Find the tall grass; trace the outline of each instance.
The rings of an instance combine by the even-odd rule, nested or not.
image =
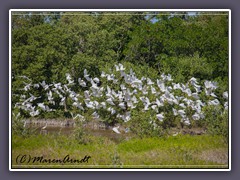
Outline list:
[[[13,168],[32,168],[36,167],[41,168],[68,168],[66,167],[80,168],[150,168],[227,168],[228,162],[228,145],[221,136],[217,136],[203,135],[199,136],[181,135],[173,137],[159,138],[135,138],[128,140],[122,140],[119,144],[105,137],[88,136],[88,140],[87,143],[82,143],[72,136],[58,135],[35,135],[28,137],[12,136],[12,162]],[[72,158],[80,159],[87,155],[91,156],[88,163],[76,164],[69,163],[63,164],[29,163],[24,163],[22,164],[16,163],[16,157],[20,154],[25,154],[33,156],[44,156],[44,158],[52,159],[54,158],[58,159],[68,155]]]

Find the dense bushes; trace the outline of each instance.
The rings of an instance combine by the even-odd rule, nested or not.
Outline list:
[[[125,68],[126,73],[134,72],[134,76],[149,78],[155,82],[153,88],[157,89],[156,80],[161,78],[162,73],[171,74],[175,83],[182,83],[186,85],[190,78],[195,77],[200,86],[204,86],[205,80],[217,81],[219,86],[215,93],[219,101],[219,111],[223,112],[225,99],[221,96],[223,92],[228,91],[228,15],[204,15],[200,13],[196,16],[190,16],[186,15],[180,16],[172,14],[164,15],[157,13],[153,16],[147,13],[139,13],[138,17],[136,13],[125,12],[121,14],[114,12],[110,15],[104,12],[94,13],[82,13],[82,15],[71,15],[66,12],[57,16],[53,15],[14,15],[12,21],[12,109],[19,102],[23,103],[26,99],[22,96],[42,97],[32,101],[32,105],[37,106],[48,98],[47,93],[54,88],[53,84],[60,83],[67,86],[62,94],[66,99],[65,105],[62,101],[63,97],[54,92],[52,97],[56,103],[52,105],[51,101],[45,102],[48,107],[55,110],[44,114],[42,109],[34,110],[41,118],[73,118],[71,114],[75,115],[80,112],[86,119],[90,119],[95,110],[91,108],[87,110],[86,104],[81,96],[76,97],[82,103],[84,110],[79,111],[78,104],[72,106],[73,100],[69,95],[73,92],[84,97],[84,93],[92,85],[90,81],[86,83],[87,87],[79,86],[78,78],[85,79],[83,72],[85,68],[91,77],[101,79],[98,86],[105,88],[102,93],[106,91],[107,86],[116,92],[121,90],[120,84],[126,80],[116,71],[115,66],[120,62]],[[164,113],[164,121],[159,121],[156,117],[156,111],[150,107],[149,111],[141,111],[144,105],[140,105],[137,109],[131,110],[131,130],[141,136],[161,136],[163,131],[172,127],[181,126],[186,126],[186,122],[198,126],[207,127],[209,132],[216,134],[227,134],[224,130],[228,120],[226,111],[218,117],[214,115],[218,110],[206,106],[204,112],[206,117],[204,122],[195,121],[192,117],[196,111],[186,106],[185,114],[189,119],[174,115],[173,108],[179,110],[178,105],[170,102],[163,102],[165,106],[158,106],[159,114]],[[123,122],[117,115],[112,116],[107,109],[96,109],[97,113],[105,123],[112,125]],[[102,71],[115,76],[119,84],[109,81],[105,78],[100,78]],[[45,82],[50,87],[31,88],[31,90],[24,90],[27,84],[34,85]],[[173,95],[196,101],[195,99],[183,93],[178,89],[174,89]],[[198,93],[200,100],[207,103],[215,99],[211,97],[205,97],[204,90]],[[148,96],[150,102],[156,101],[156,96],[152,93],[149,85]],[[67,85],[66,72],[70,75],[75,84]],[[101,103],[105,101],[106,97],[95,97],[91,100]],[[30,115],[20,108],[22,116],[29,119]],[[127,112],[118,106],[116,111],[122,115]],[[138,91],[136,95],[137,100],[146,95]],[[165,81],[166,86],[173,88],[174,84]],[[126,87],[133,91],[132,87],[127,82]],[[190,91],[195,92],[194,87],[189,85]],[[19,76],[29,76],[30,81]],[[165,92],[161,92],[158,97],[162,96]]]

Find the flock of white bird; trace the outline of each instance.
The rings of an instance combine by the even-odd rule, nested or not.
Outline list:
[[[192,120],[199,120],[205,118],[202,107],[207,106],[217,106],[221,104],[217,96],[214,92],[218,87],[216,82],[206,81],[204,82],[204,86],[200,86],[196,78],[192,77],[186,84],[180,83],[174,83],[171,75],[167,75],[163,74],[155,81],[147,77],[141,77],[139,80],[131,68],[129,73],[126,73],[124,66],[121,64],[117,64],[113,70],[114,73],[109,74],[102,72],[100,77],[94,77],[93,79],[85,68],[82,78],[78,78],[78,82],[74,81],[70,74],[66,74],[67,83],[63,84],[59,82],[57,83],[48,84],[44,81],[39,83],[34,84],[27,76],[19,76],[25,80],[23,89],[24,94],[20,95],[19,102],[14,106],[24,110],[34,117],[39,115],[41,113],[55,111],[54,107],[63,106],[70,102],[68,105],[78,109],[79,113],[75,115],[71,113],[74,119],[80,118],[79,119],[84,120],[84,112],[89,109],[91,109],[93,119],[100,119],[101,110],[107,111],[112,118],[119,119],[125,122],[131,121],[131,111],[134,109],[141,111],[152,111],[151,118],[161,122],[164,121],[166,113],[171,113],[175,116],[179,116],[182,122],[189,126]],[[228,110],[228,93],[227,91],[223,93],[223,97],[226,101],[222,104],[225,110]],[[39,90],[41,87],[41,92],[46,92],[40,96],[36,97],[30,93]],[[167,104],[172,106],[166,111],[161,111],[162,107]],[[76,86],[76,85],[80,88],[79,92],[73,91],[71,87]],[[117,126],[113,129],[116,133],[120,133]],[[191,109],[192,114],[186,113],[187,108]],[[200,99],[204,96],[205,101]]]

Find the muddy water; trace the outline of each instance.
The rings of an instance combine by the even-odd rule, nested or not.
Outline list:
[[[118,134],[114,132],[110,129],[104,130],[100,130],[85,128],[86,132],[91,135],[98,136],[106,137],[112,140],[117,143],[121,142],[122,140],[126,140],[130,139],[133,135],[130,133],[124,133]],[[51,134],[55,134],[70,135],[73,133],[75,128],[73,127],[48,127],[44,130],[41,129],[41,127],[31,127],[36,129],[36,132],[44,135]]]

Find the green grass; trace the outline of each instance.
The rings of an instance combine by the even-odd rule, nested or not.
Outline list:
[[[195,136],[185,135],[163,138],[145,138],[141,139],[135,138],[128,140],[124,140],[119,143],[112,141],[105,137],[87,136],[86,144],[81,144],[71,136],[61,135],[33,135],[27,138],[20,137],[12,135],[12,167],[15,168],[228,168],[228,146],[220,136],[213,136],[207,135]],[[91,157],[87,163],[43,163],[39,162],[31,163],[17,163],[16,159],[20,154],[22,155],[26,154],[32,157],[37,156],[42,156],[47,159],[60,159],[68,155],[73,159],[82,159],[87,155]]]

